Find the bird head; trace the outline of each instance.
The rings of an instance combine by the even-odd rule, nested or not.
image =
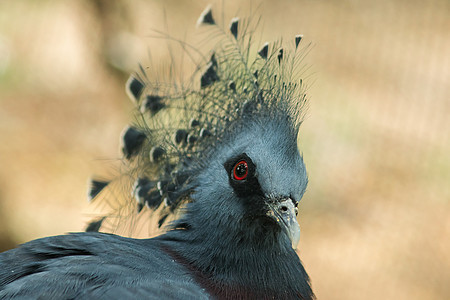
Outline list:
[[[298,203],[302,197],[307,184],[307,177],[305,167],[297,147],[297,129],[290,118],[281,109],[272,111],[256,111],[241,118],[236,125],[228,129],[217,146],[203,159],[196,166],[198,174],[192,183],[194,192],[190,195],[193,201],[188,208],[189,216],[186,221],[195,220],[197,226],[216,227],[221,228],[231,226],[226,224],[218,224],[218,220],[224,220],[220,223],[233,222],[233,226],[238,225],[238,230],[230,230],[240,239],[246,238],[262,245],[275,241],[288,242],[295,248],[299,240],[300,232],[296,217]]]
[[[213,18],[211,10],[207,9],[200,18],[198,23],[216,31],[219,41],[214,49],[207,54],[200,56],[200,61],[196,63],[196,71],[186,83],[162,83],[150,80],[143,68],[137,73],[132,75],[127,83],[127,91],[136,106],[136,117],[134,123],[126,128],[122,136],[122,147],[125,169],[120,177],[128,180],[129,191],[125,198],[133,214],[148,210],[159,214],[159,226],[170,223],[169,229],[181,229],[188,227],[226,228],[233,222],[234,238],[252,240],[261,245],[272,241],[296,246],[300,232],[296,218],[297,206],[305,191],[307,180],[305,167],[297,146],[297,138],[306,100],[305,87],[298,75],[302,70],[298,65],[309,47],[298,47],[303,36],[299,35],[286,47],[279,42],[261,44],[256,50],[249,30],[252,26],[250,20],[232,19],[228,31],[218,26]],[[119,212],[104,216],[90,224],[88,229],[99,230],[107,220],[123,220],[115,217],[125,211],[119,206]],[[89,199],[96,199],[105,187],[111,187],[111,182],[93,180]],[[182,207],[183,216],[173,223],[167,221],[178,213]],[[184,51],[195,48],[180,42]]]
[[[119,205],[112,213],[90,223],[88,231],[104,230],[111,223],[113,231],[119,227],[131,228],[122,218],[127,212],[132,222],[147,213],[159,216],[158,225],[168,228],[168,232],[157,237],[163,248],[177,261],[202,278],[196,278],[204,287],[215,288],[218,295],[256,295],[260,298],[311,298],[312,293],[308,277],[295,250],[301,232],[297,220],[297,206],[305,191],[307,183],[306,170],[297,145],[299,128],[302,122],[306,100],[306,89],[299,75],[304,70],[300,63],[309,48],[300,46],[302,35],[297,35],[288,46],[278,42],[255,45],[250,29],[259,27],[248,20],[232,19],[228,29],[218,26],[209,7],[201,16],[197,23],[213,31],[207,37],[219,39],[212,51],[200,55],[191,78],[185,82],[171,82],[162,84],[160,78],[150,79],[143,67],[127,81],[128,94],[136,106],[134,123],[125,129],[122,136],[123,168],[120,178],[127,183],[93,180],[89,199],[105,198],[105,190],[118,191],[121,196],[113,195],[113,199],[123,198],[126,205]],[[194,47],[178,41],[189,58],[200,52]]]

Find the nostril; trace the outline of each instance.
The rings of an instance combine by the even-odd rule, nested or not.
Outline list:
[[[286,206],[281,206],[281,211],[286,212],[288,211],[288,207]]]

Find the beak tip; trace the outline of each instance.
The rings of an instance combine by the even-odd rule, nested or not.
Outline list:
[[[296,249],[300,239],[300,228],[296,217],[298,212],[298,210],[294,202],[291,198],[285,198],[274,205],[270,205],[271,208],[268,212],[268,216],[274,218],[278,224],[280,224],[283,229],[287,234],[291,242],[292,248]]]

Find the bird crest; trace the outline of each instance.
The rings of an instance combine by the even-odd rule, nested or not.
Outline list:
[[[195,178],[202,168],[207,167],[208,155],[232,133],[245,130],[246,121],[261,116],[286,120],[289,125],[291,134],[288,138],[296,139],[306,103],[306,89],[299,75],[305,71],[301,64],[310,47],[301,45],[302,35],[298,35],[289,43],[275,42],[256,45],[253,32],[257,25],[250,19],[233,18],[227,27],[218,26],[209,6],[201,15],[197,24],[206,28],[210,35],[218,40],[213,49],[205,54],[181,41],[177,41],[181,47],[181,51],[186,51],[190,57],[198,56],[193,74],[185,82],[152,80],[148,70],[143,67],[129,78],[126,85],[128,94],[135,106],[133,122],[123,130],[121,141],[122,159],[119,176],[113,180],[92,179],[88,196],[91,201],[109,204],[110,211],[90,222],[85,231],[126,231],[132,235],[136,222],[151,217],[157,217],[156,227],[162,227],[177,215],[184,203],[191,201],[190,195],[193,191]]]

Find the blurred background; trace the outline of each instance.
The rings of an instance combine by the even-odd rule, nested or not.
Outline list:
[[[229,1],[213,1],[216,18],[227,24],[233,16],[262,15],[261,41],[289,40],[299,33],[304,34],[305,42],[314,45],[305,62],[309,67],[309,110],[301,132],[300,146],[309,172],[310,184],[301,204],[299,218],[302,231],[299,253],[312,280],[313,289],[319,299],[450,299],[450,2],[446,0],[418,1],[414,0],[342,1],[321,0]],[[110,162],[120,157],[119,138],[121,130],[130,121],[132,105],[124,91],[125,81],[139,63],[167,61],[169,57],[165,42],[151,37],[157,29],[195,44],[195,21],[210,1],[141,0],[41,1],[7,0],[0,3],[0,250],[6,250],[31,239],[82,230],[95,211],[86,201],[87,183],[92,174],[107,175],[111,172]]]

